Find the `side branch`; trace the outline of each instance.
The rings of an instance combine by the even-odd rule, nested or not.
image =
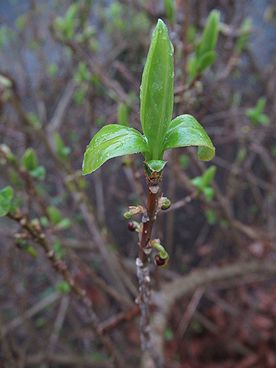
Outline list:
[[[154,346],[155,350],[159,357],[163,357],[163,338],[167,322],[168,316],[175,302],[180,298],[189,295],[197,289],[202,287],[206,288],[211,287],[216,287],[220,283],[243,279],[248,276],[256,275],[263,276],[276,276],[276,263],[270,262],[251,261],[246,263],[242,262],[222,267],[217,267],[210,269],[204,269],[193,272],[191,274],[180,277],[173,281],[165,284],[160,291],[152,294],[152,302],[157,308],[152,318],[151,331],[152,342]],[[143,361],[142,368],[147,366],[148,359],[145,354]]]
[[[70,272],[66,263],[58,259],[48,243],[45,234],[41,231],[39,223],[34,224],[30,222],[28,218],[19,211],[15,214],[8,213],[10,214],[6,215],[11,219],[19,223],[22,228],[29,233],[29,234],[38,245],[40,245],[51,264],[58,274],[60,274],[63,278],[70,286],[74,294],[79,297],[86,309],[88,313],[91,325],[94,331],[108,352],[111,356],[114,362],[114,367],[121,368],[125,367],[123,360],[120,354],[114,346],[112,342],[109,337],[105,336],[103,332],[99,327],[99,322],[97,317],[94,311],[92,302],[87,295],[86,290],[81,287],[76,281]]]

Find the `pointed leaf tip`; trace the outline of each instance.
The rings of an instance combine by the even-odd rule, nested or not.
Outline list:
[[[140,114],[143,131],[149,142],[150,154],[150,159],[161,159],[162,144],[165,132],[172,117],[173,105],[173,81],[174,77],[173,54],[173,47],[171,43],[166,25],[160,18],[154,30],[147,58],[143,73],[140,94]]]
[[[166,25],[162,19],[160,17],[157,22],[156,29],[159,30],[166,30],[164,31],[168,32]]]

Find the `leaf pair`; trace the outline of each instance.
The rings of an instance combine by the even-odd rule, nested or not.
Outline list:
[[[164,165],[163,156],[165,150],[178,147],[195,146],[199,146],[199,158],[203,160],[210,160],[214,155],[215,149],[209,137],[201,125],[191,115],[182,115],[172,120],[173,106],[173,99],[174,95],[173,90],[174,71],[173,64],[173,48],[169,38],[168,31],[164,23],[159,19],[157,25],[154,31],[142,78],[140,98],[140,115],[143,132],[143,136],[139,131],[122,125],[114,124],[109,124],[104,127],[93,137],[86,150],[83,163],[83,175],[88,174],[94,171],[111,158],[127,154],[140,153],[144,155],[146,163],[157,161],[160,163],[159,167],[163,169]]]
[[[213,187],[212,186],[216,172],[216,167],[214,166],[210,166],[201,176],[195,177],[195,178],[191,180],[192,184],[196,187],[198,191],[204,195],[207,201],[211,201],[213,199],[215,192]]]
[[[256,106],[252,108],[247,109],[246,112],[247,117],[250,119],[253,124],[258,125],[268,125],[270,120],[269,121],[269,117],[264,113],[264,111],[266,104],[266,99],[263,97],[261,97],[257,102]]]

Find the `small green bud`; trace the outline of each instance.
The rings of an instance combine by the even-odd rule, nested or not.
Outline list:
[[[57,283],[56,288],[61,294],[68,294],[70,292],[71,288],[70,284],[66,281],[61,281]]]
[[[18,234],[17,233],[15,237],[16,239],[16,245],[18,249],[22,250],[27,253],[33,257],[35,257],[37,256],[37,252],[33,246],[29,244],[28,240],[25,238],[27,237],[26,234],[22,233]]]
[[[123,214],[123,215],[126,220],[130,220],[132,218],[133,214],[129,211],[128,211]]]
[[[133,217],[132,216],[144,213],[145,210],[143,206],[139,205],[137,206],[129,206],[129,211],[125,212],[123,215],[125,219],[129,220]]]
[[[166,197],[161,197],[159,201],[159,206],[162,210],[166,210],[170,208],[171,206],[171,201]]]
[[[167,252],[164,247],[160,244],[160,240],[159,239],[155,239],[151,241],[151,245],[158,253],[155,257],[155,262],[157,266],[162,266],[166,265],[169,259],[169,256]]]
[[[154,258],[155,264],[160,267],[165,266],[168,262],[168,258],[164,259],[160,257],[162,256],[159,255],[156,255]]]

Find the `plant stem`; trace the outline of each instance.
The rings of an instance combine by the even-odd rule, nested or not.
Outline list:
[[[136,261],[137,271],[137,275],[139,283],[139,304],[141,316],[140,317],[140,332],[141,348],[143,352],[148,352],[154,360],[154,353],[150,337],[150,272],[147,251],[151,252],[150,242],[153,228],[156,218],[158,210],[158,203],[160,195],[160,189],[159,184],[160,180],[156,183],[152,184],[151,180],[147,175],[148,189],[146,211],[143,216],[142,221],[142,228],[139,239],[139,257]]]
[[[143,216],[142,221],[143,225],[142,228],[141,237],[139,243],[139,258],[143,264],[147,264],[147,256],[144,250],[148,248],[151,237],[153,226],[155,222],[157,214],[158,208],[158,201],[160,196],[160,192],[159,183],[156,185],[151,185],[149,178],[148,180],[148,192],[147,199],[146,212]]]

